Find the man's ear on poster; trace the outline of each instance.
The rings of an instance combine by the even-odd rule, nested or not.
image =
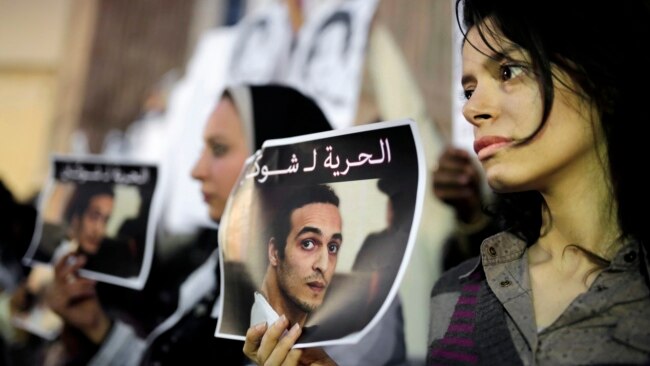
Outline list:
[[[275,266],[279,265],[278,251],[276,247],[276,241],[274,237],[269,238],[268,247],[268,252],[269,262],[272,266],[276,267]]]

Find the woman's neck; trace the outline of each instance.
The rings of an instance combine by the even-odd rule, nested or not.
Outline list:
[[[558,185],[542,193],[547,208],[542,213],[542,226],[540,238],[528,251],[528,258],[531,288],[534,307],[535,322],[538,327],[545,327],[555,322],[576,297],[588,290],[595,280],[603,267],[599,258],[610,261],[618,248],[617,240],[620,232],[616,217],[616,211],[604,178],[584,177],[572,180],[563,180],[563,185]]]
[[[568,179],[541,193],[547,206],[542,213],[542,225],[539,243],[542,248],[552,256],[563,256],[568,245],[574,245],[591,252],[606,259],[611,259],[618,248],[617,240],[620,236],[620,229],[617,219],[617,209],[603,172],[599,169],[587,175],[582,174],[574,179]]]

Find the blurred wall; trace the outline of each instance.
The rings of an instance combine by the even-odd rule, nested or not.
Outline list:
[[[401,49],[414,75],[420,89],[424,96],[428,113],[440,133],[447,139],[451,137],[452,103],[454,96],[452,92],[452,53],[461,51],[452,49],[452,30],[457,26],[452,1],[448,0],[381,0],[376,17],[389,27]]]
[[[88,133],[91,153],[101,153],[104,136],[112,129],[124,130],[141,115],[146,98],[155,84],[169,71],[183,68],[186,60],[188,38],[194,1],[162,0],[99,0],[97,10],[98,14],[94,38],[90,52],[89,65],[79,125]]]
[[[65,0],[0,0],[0,177],[19,200],[23,201],[33,197],[42,187],[48,171],[48,153],[53,152],[68,153],[74,143],[71,138],[73,131],[81,127],[88,136],[90,152],[100,153],[105,134],[112,129],[123,130],[140,116],[144,102],[151,89],[167,71],[177,69],[182,72],[188,55],[191,51],[190,36],[215,25],[219,14],[206,14],[205,10],[217,12],[223,0]],[[192,27],[193,16],[201,20]]]
[[[41,173],[46,165],[45,157],[49,146],[49,135],[52,128],[51,119],[55,109],[54,100],[57,88],[58,69],[64,58],[64,49],[71,4],[70,0],[51,1],[47,0],[0,0],[0,177],[19,200],[24,200],[30,197],[40,186]]]

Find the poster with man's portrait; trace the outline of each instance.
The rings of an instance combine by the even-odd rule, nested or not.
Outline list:
[[[355,343],[378,322],[396,295],[413,247],[422,209],[425,179],[425,165],[416,125],[412,120],[379,123],[285,139],[266,141],[261,150],[249,158],[230,197],[220,224],[219,238],[222,308],[214,336],[244,340],[248,327],[265,322],[270,325],[283,314],[291,324],[299,323],[303,331],[296,345],[302,347]]]
[[[307,18],[297,37],[295,48],[291,56],[287,79],[288,84],[315,98],[323,110],[329,121],[337,128],[351,127],[357,112],[357,106],[361,88],[363,66],[368,45],[368,36],[373,18],[379,2],[375,0],[348,0],[327,2]]]
[[[130,288],[140,289],[144,286],[150,269],[154,246],[154,199],[158,177],[158,169],[155,165],[110,161],[95,157],[53,156],[51,160],[51,174],[49,182],[40,197],[38,220],[32,242],[24,258],[25,264],[32,266],[53,266],[69,254],[84,255],[86,263],[79,273],[88,278]]]
[[[243,18],[234,29],[233,51],[229,54],[227,84],[232,85],[240,83],[261,84],[273,82],[292,86],[315,99],[334,128],[344,128],[353,125],[360,95],[363,69],[371,25],[378,6],[379,0],[347,0],[343,1],[302,1],[300,7],[303,18],[300,26],[296,28],[287,2],[274,1],[264,5],[257,11]]]
[[[244,18],[236,27],[236,34],[229,62],[227,84],[232,85],[240,83],[260,84],[281,81],[283,77],[282,65],[287,62],[290,54],[292,31],[287,6],[281,2],[271,2],[258,11]]]

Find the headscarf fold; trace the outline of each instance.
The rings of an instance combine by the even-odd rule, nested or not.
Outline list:
[[[331,130],[331,126],[321,109],[313,99],[288,86],[274,85],[241,85],[227,88],[224,93],[230,96],[240,116],[248,141],[248,146],[252,147],[251,154],[262,146],[263,142],[267,140],[290,137]]]

